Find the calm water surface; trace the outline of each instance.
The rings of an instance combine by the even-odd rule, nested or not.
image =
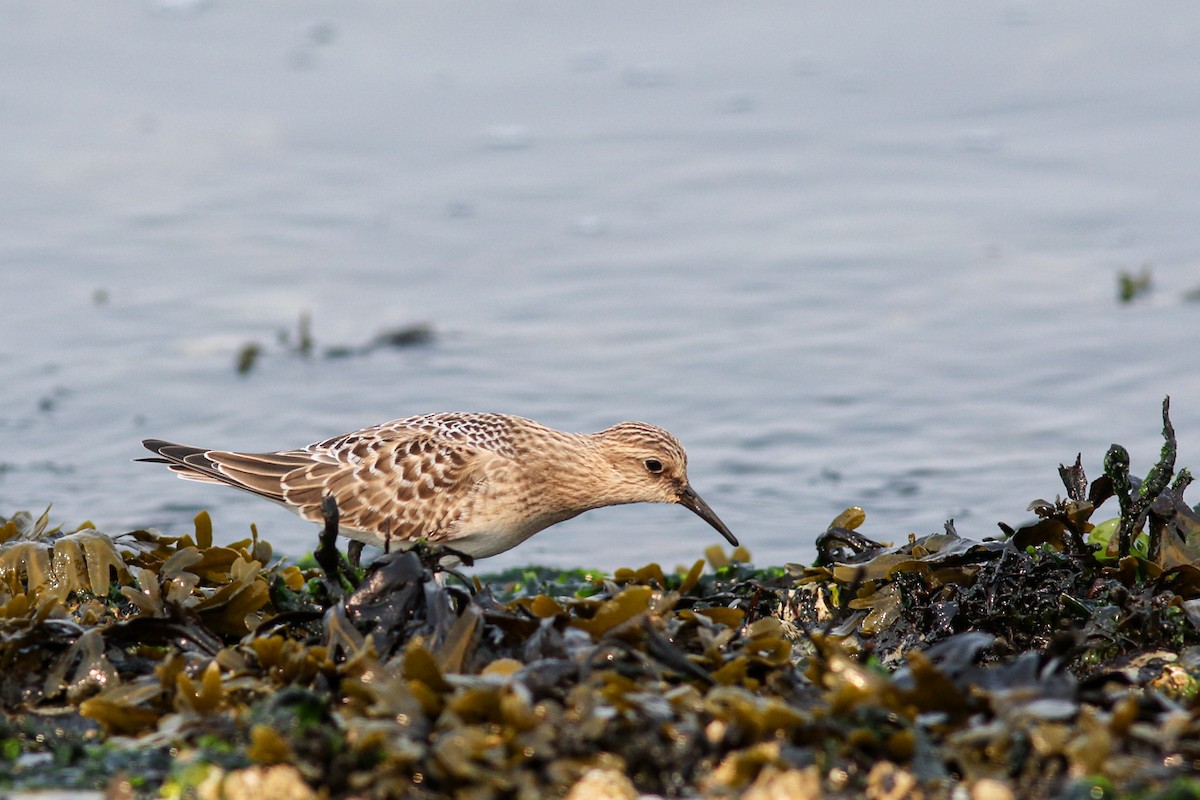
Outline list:
[[[1143,473],[1159,450],[1158,403],[1170,393],[1183,463],[1200,468],[1200,306],[1184,297],[1200,284],[1200,14],[1191,3],[1127,6],[925,3],[917,9],[796,4],[514,2],[351,5],[288,2],[92,4],[25,0],[0,6],[0,514],[53,503],[55,520],[117,531],[145,525],[182,533],[197,509],[211,510],[220,536],[241,538],[252,521],[283,552],[310,550],[316,529],[249,495],[174,480],[160,468],[131,462],[150,435],[213,447],[277,450],[411,413],[450,409],[516,412],[564,429],[592,431],[626,418],[668,426],[688,445],[693,483],[763,564],[812,559],[812,539],[848,504],[867,508],[866,534],[889,540],[936,530],[951,516],[965,535],[990,535],[997,520],[1022,521],[1029,500],[1062,491],[1054,467],[1080,453],[1093,474],[1111,441],[1125,443]],[[485,567],[534,562],[605,567],[690,561],[720,537],[685,509],[642,506],[598,510],[551,529]],[[362,345],[381,331],[420,322],[434,327],[430,344],[327,360],[325,347]],[[1151,265],[1156,290],[1133,306],[1116,303],[1116,273]],[[299,358],[278,342],[308,311],[318,357]],[[249,341],[264,351],[249,375],[234,372],[236,353]]]

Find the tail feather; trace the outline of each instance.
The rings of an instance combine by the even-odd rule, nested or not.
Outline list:
[[[143,439],[143,445],[149,450],[158,454],[159,458],[138,459],[153,463],[166,463],[182,477],[191,477],[193,472],[211,479],[224,480],[216,466],[207,456],[207,451],[201,448],[183,445],[159,439]]]
[[[304,463],[300,457],[278,453],[248,454],[209,450],[156,439],[143,440],[143,445],[160,456],[137,460],[152,463],[164,463],[181,478],[201,482],[227,485],[283,503],[281,482],[284,475]]]

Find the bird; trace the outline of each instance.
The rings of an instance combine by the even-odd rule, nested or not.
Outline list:
[[[642,422],[622,422],[592,434],[563,432],[519,416],[494,413],[442,412],[398,419],[290,450],[251,453],[193,447],[150,438],[142,444],[157,456],[137,460],[165,464],[183,479],[231,486],[276,502],[308,521],[322,523],[324,498],[332,495],[340,514],[340,535],[385,550],[406,549],[421,540],[449,548],[475,559],[489,557],[511,549],[546,528],[592,509],[630,503],[677,503],[694,512],[736,548],[739,541],[689,483],[686,452],[677,438],[662,428]]]

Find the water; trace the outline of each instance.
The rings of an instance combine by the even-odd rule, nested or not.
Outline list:
[[[1200,467],[1200,306],[1183,298],[1199,284],[1200,16],[1189,3],[1136,6],[926,3],[919,8],[792,4],[517,2],[383,5],[170,2],[103,5],[28,0],[0,5],[0,379],[0,513],[54,503],[54,519],[116,531],[147,525],[184,532],[198,508],[211,510],[220,536],[242,536],[252,521],[283,552],[310,550],[316,529],[248,495],[174,480],[158,467],[133,463],[146,436],[241,449],[280,449],[408,414],[450,409],[514,412],[569,430],[595,430],[625,418],[662,423],[688,444],[693,483],[763,564],[812,559],[812,539],[848,504],[867,508],[866,534],[889,540],[936,530],[951,516],[965,535],[990,535],[997,521],[1021,522],[1028,501],[1062,491],[1054,467],[1080,453],[1094,476],[1111,441],[1126,444],[1143,474],[1159,451],[1158,403],[1170,393],[1182,464]],[[720,537],[684,509],[639,505],[589,512],[484,565],[535,563],[599,566],[689,562]],[[418,322],[434,326],[432,344],[333,360],[292,356],[277,340],[309,311],[317,347],[362,345],[380,331]],[[1150,265],[1156,291],[1131,306],[1116,303],[1116,274]],[[248,376],[233,370],[238,349],[255,340],[265,353]]]

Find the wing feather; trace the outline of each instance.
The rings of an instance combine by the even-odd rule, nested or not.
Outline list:
[[[510,459],[458,437],[440,435],[437,430],[384,426],[329,440],[302,449],[267,453],[245,453],[197,448],[159,440],[145,440],[146,447],[160,456],[146,461],[164,462],[182,478],[209,483],[221,483],[268,498],[296,510],[304,519],[322,521],[321,503],[331,492],[338,502],[342,528],[375,535],[380,543],[425,537],[431,539],[445,538],[465,509],[471,508],[470,496],[487,482],[488,473]]]
[[[321,520],[320,501],[330,491],[338,500],[343,527],[374,533],[385,539],[443,538],[466,506],[463,500],[485,480],[488,464],[503,457],[459,441],[450,441],[426,431],[402,431],[380,436],[365,446],[361,440],[343,449],[335,461],[314,461],[284,476],[281,485],[285,502],[296,506],[302,517],[316,521]]]

